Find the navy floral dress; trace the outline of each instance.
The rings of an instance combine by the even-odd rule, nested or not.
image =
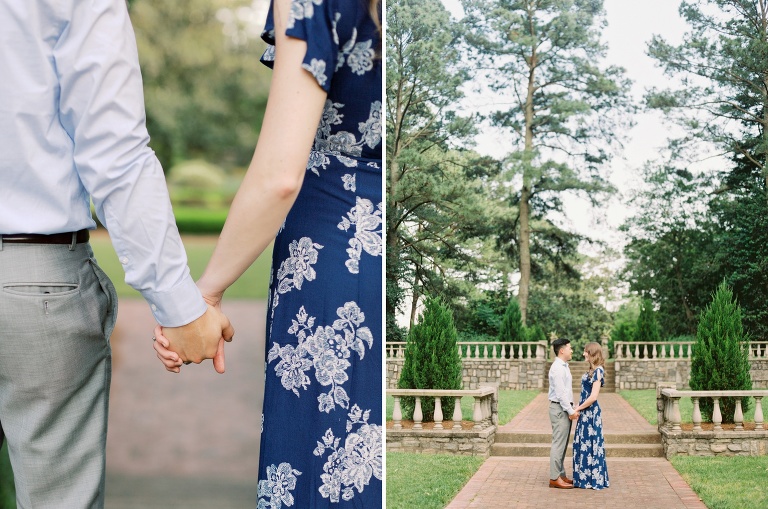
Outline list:
[[[258,490],[258,508],[382,508],[382,500],[382,232],[382,156],[381,152],[382,70],[379,32],[369,13],[367,0],[294,0],[286,34],[308,42],[302,66],[328,94],[300,194],[275,240],[267,321],[267,360]],[[263,39],[271,45],[275,43],[273,14],[270,8]],[[268,66],[274,59],[274,46],[269,47],[261,59]]]
[[[606,462],[601,409],[599,403],[596,401],[582,411],[575,428],[573,448],[573,475],[574,487],[581,488],[589,488],[599,490],[610,486]],[[598,380],[602,387],[605,382],[604,368],[597,367],[591,377],[586,372],[582,377],[581,382],[580,405],[591,395],[593,386]]]

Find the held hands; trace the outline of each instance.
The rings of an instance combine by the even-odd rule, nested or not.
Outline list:
[[[228,318],[223,314],[218,306],[213,306],[208,303],[206,312],[198,319],[186,325],[179,327],[163,327],[159,325],[154,330],[156,340],[153,345],[158,357],[165,366],[168,371],[179,373],[183,362],[193,362],[197,364],[208,358],[213,359],[214,369],[219,373],[224,373],[225,369],[224,354],[224,341],[230,342],[234,334],[234,330]]]
[[[578,419],[580,415],[580,411],[577,411],[570,415],[569,414],[569,419],[573,421]]]

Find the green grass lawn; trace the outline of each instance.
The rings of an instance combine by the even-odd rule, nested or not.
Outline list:
[[[768,492],[764,488],[768,474],[768,457],[698,457],[676,456],[671,459],[671,463],[702,500],[709,509],[765,509],[768,505]],[[618,392],[622,397],[653,425],[657,425],[656,390],[627,390]],[[680,409],[682,422],[692,422],[693,405],[690,398],[680,398]],[[754,421],[754,404],[750,410],[744,413],[745,421]]]
[[[267,299],[272,248],[270,246],[243,275],[226,291],[225,298],[256,299]],[[107,235],[91,235],[91,242],[97,261],[113,282],[120,297],[142,298],[140,294],[123,282],[125,274],[109,239]],[[184,245],[188,255],[188,262],[192,276],[195,280],[200,277],[214,249],[217,237],[213,236],[183,236]]]
[[[768,457],[691,457],[679,456],[672,458],[671,463],[699,496],[709,509],[765,509],[768,505],[768,491],[765,484],[768,479]]]
[[[634,407],[650,424],[657,425],[656,394],[655,388],[646,390],[626,390],[617,392]],[[691,398],[680,398],[680,404],[681,422],[686,423],[692,423],[693,404]],[[754,421],[754,401],[751,402],[750,409],[744,412],[744,421]]]
[[[534,399],[536,395],[541,392],[537,390],[525,390],[521,391],[505,390],[499,390],[499,425],[506,424],[523,408]],[[461,401],[462,415],[464,420],[472,420],[474,405],[474,397],[463,397]],[[386,397],[386,419],[391,421],[394,407],[394,399],[391,395]],[[450,420],[450,416],[444,416],[445,420]]]
[[[386,454],[386,483],[387,509],[441,509],[449,503],[483,463],[483,458],[471,456],[440,455],[391,452]]]
[[[387,509],[442,509],[451,501],[482,464],[483,458],[468,456],[457,456],[445,454],[422,454],[398,452],[387,452],[386,481]],[[499,424],[506,424],[540,392],[532,390],[521,391],[501,390],[499,394]],[[474,398],[464,397],[461,402],[462,414],[465,420],[472,420]],[[394,398],[387,396],[387,420],[391,420],[394,404]]]

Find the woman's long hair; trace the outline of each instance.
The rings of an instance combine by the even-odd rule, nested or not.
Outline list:
[[[598,343],[594,342],[590,342],[585,345],[585,351],[588,357],[589,358],[585,359],[591,364],[588,371],[590,378],[595,368],[599,366],[604,366],[604,359],[603,355],[602,348]]]
[[[381,16],[380,7],[381,0],[369,0],[369,13],[375,24],[377,28],[381,37]]]

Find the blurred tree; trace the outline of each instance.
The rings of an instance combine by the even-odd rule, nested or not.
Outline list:
[[[228,167],[247,165],[251,157],[263,116],[269,84],[270,71],[257,61],[265,47],[264,43],[252,37],[234,37],[225,35],[225,25],[216,17],[240,7],[246,10],[252,7],[251,0],[168,0],[161,2],[146,0],[132,0],[130,14],[136,34],[143,77],[148,127],[152,140],[150,144],[167,170],[184,159],[203,158]]]
[[[505,342],[526,341],[527,339],[522,322],[520,308],[517,301],[514,297],[509,299],[509,302],[501,322],[498,339],[500,341]]]
[[[507,162],[505,189],[511,193],[511,203],[517,210],[517,219],[506,226],[507,236],[516,239],[508,251],[519,261],[520,279],[518,297],[524,326],[528,320],[532,273],[532,239],[541,234],[535,221],[552,211],[562,211],[561,195],[567,192],[580,192],[596,203],[613,189],[603,174],[603,166],[609,159],[611,146],[629,123],[624,113],[630,109],[628,96],[629,84],[620,68],[600,65],[607,47],[599,41],[600,30],[604,25],[603,0],[463,0],[468,43],[476,50],[471,60],[483,62],[491,81],[490,90],[502,92],[509,109],[496,111],[490,116],[493,123],[509,132],[510,155]]]

